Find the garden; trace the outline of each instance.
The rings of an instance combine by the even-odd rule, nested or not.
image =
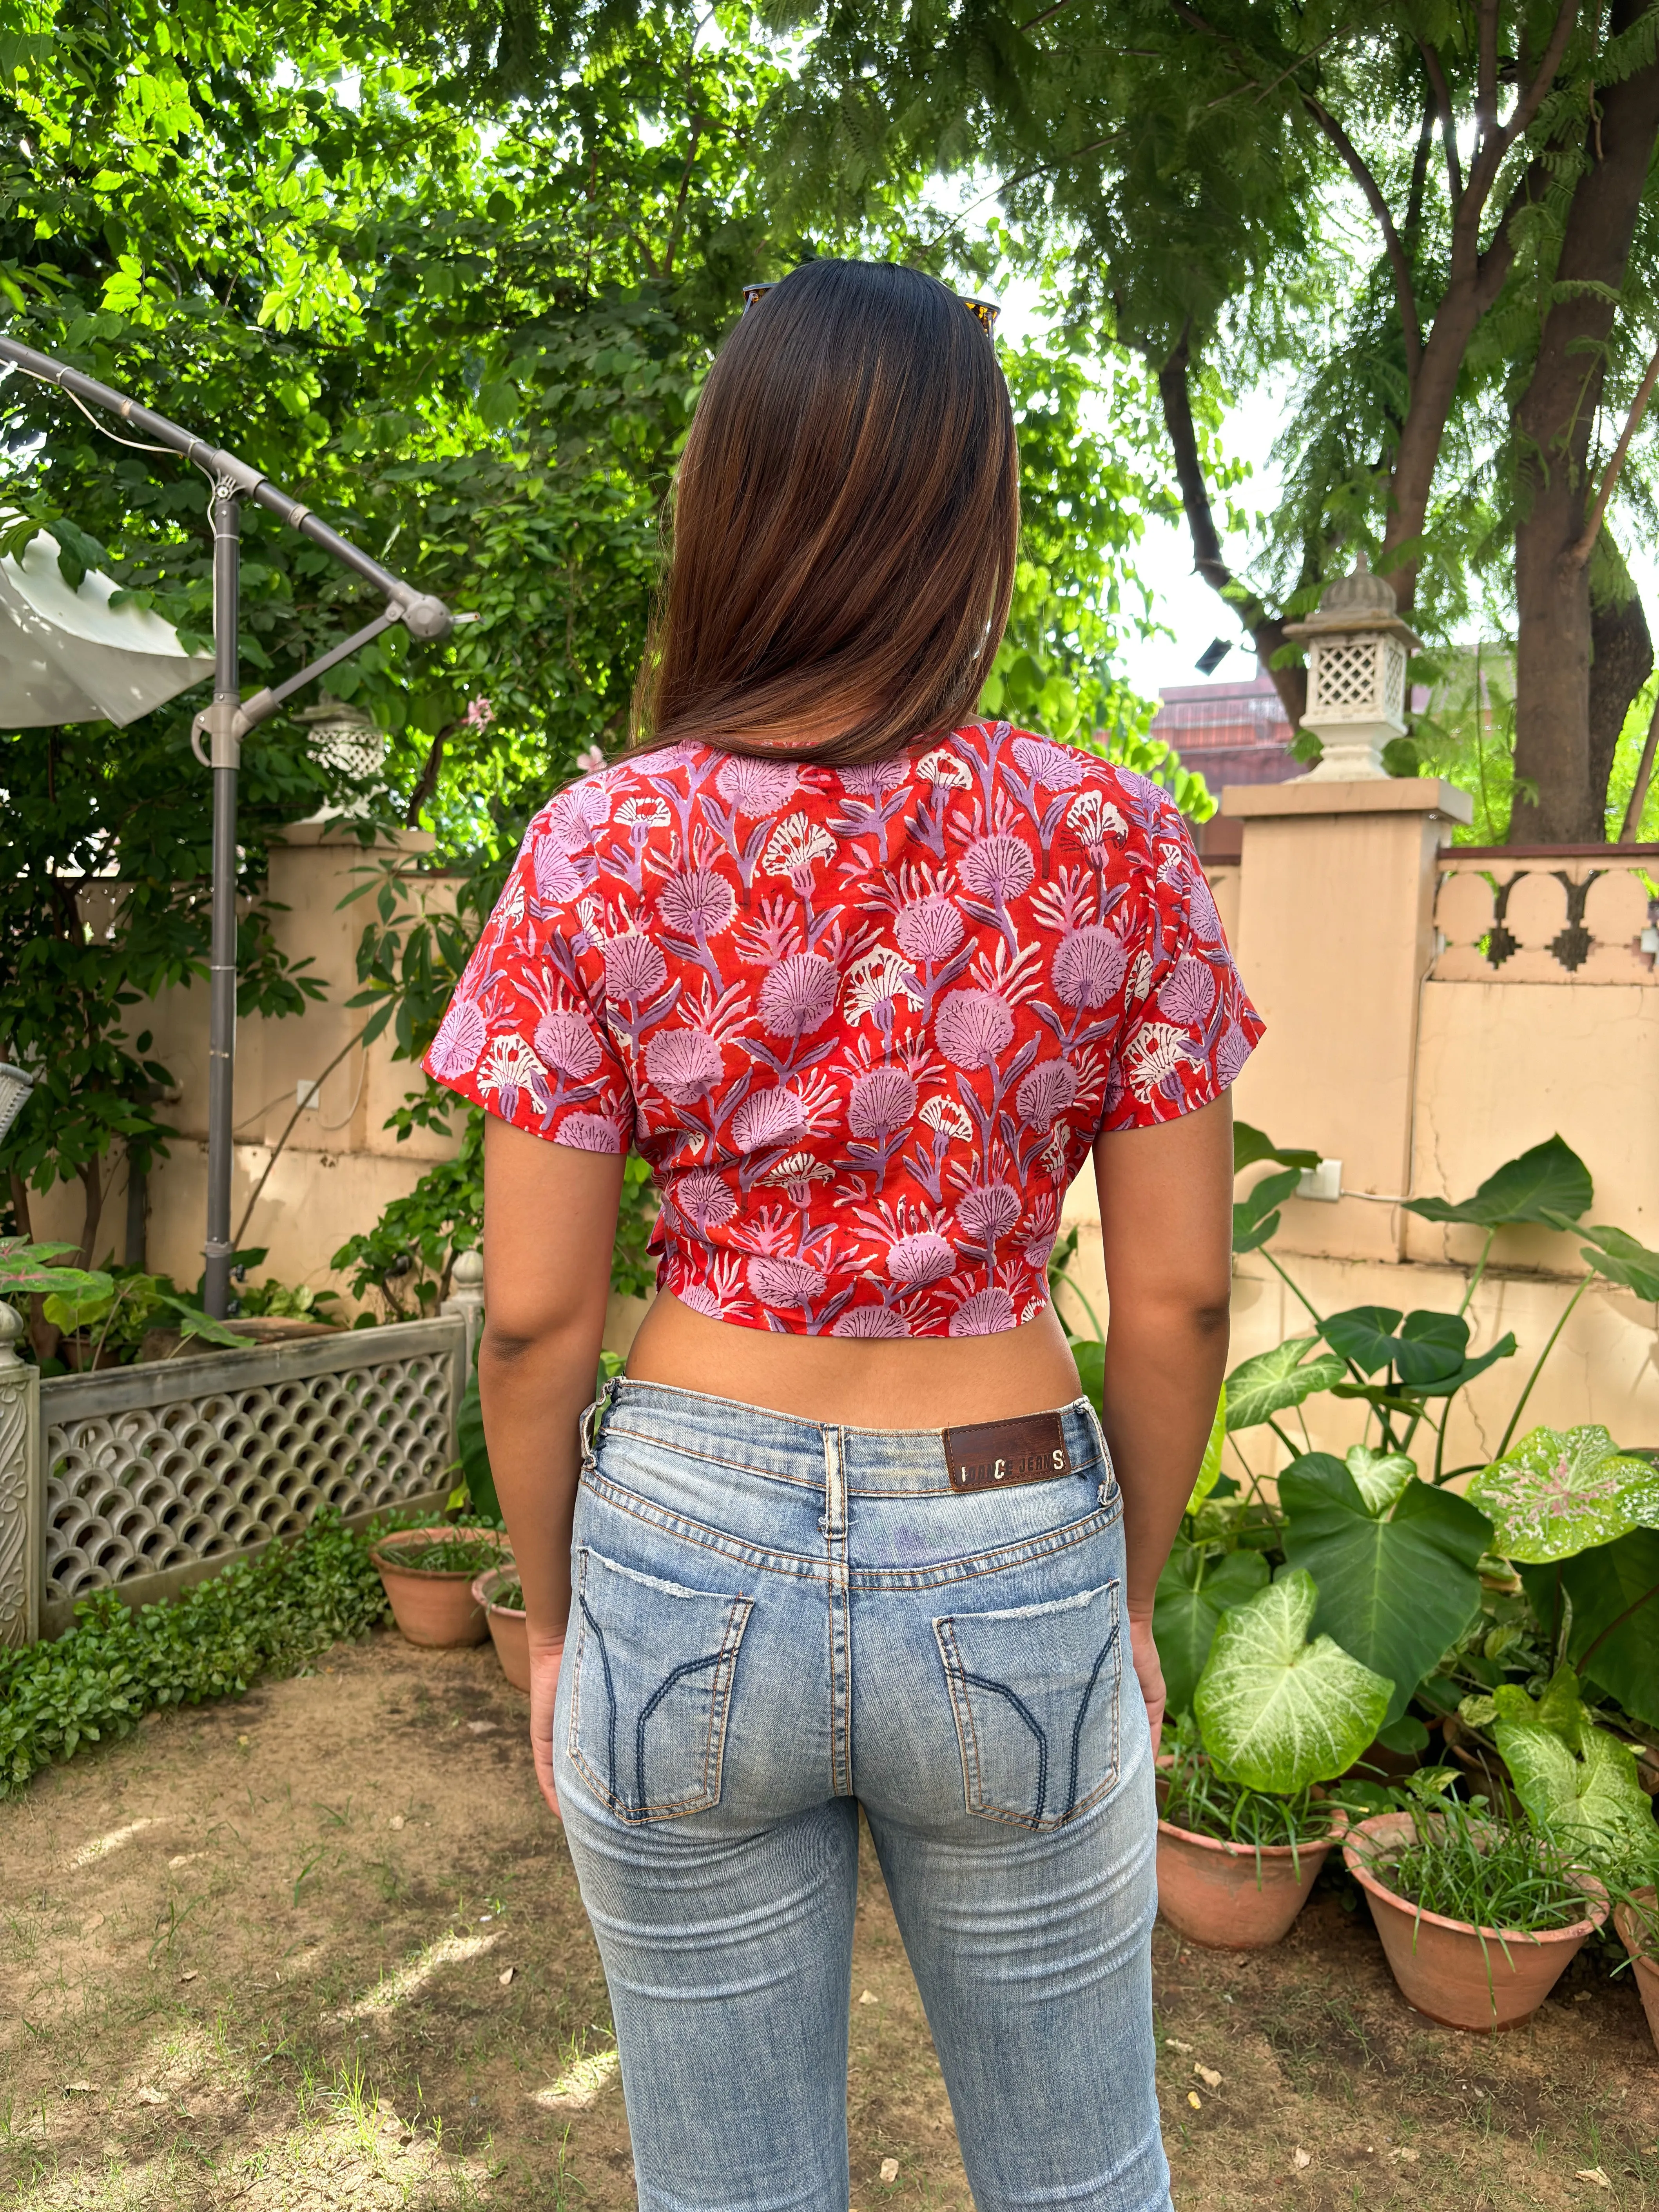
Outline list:
[[[215,438],[455,613],[439,644],[392,626],[247,735],[233,854],[238,1034],[228,1302],[201,1273],[213,851],[196,687],[131,720],[0,727],[0,1109],[6,1205],[0,1224],[0,2186],[20,2208],[631,2205],[633,2179],[605,1987],[560,1832],[538,1799],[524,1733],[525,1620],[478,1411],[482,1129],[416,1071],[538,804],[627,744],[676,453],[743,284],[825,252],[908,260],[1005,305],[997,340],[1019,428],[1023,532],[1010,626],[981,708],[1095,750],[1164,786],[1188,820],[1270,1033],[1238,1088],[1233,1359],[1155,1613],[1167,1683],[1153,1966],[1164,2129],[1182,2207],[1648,2205],[1659,2192],[1659,1202],[1650,1130],[1659,923],[1659,679],[1644,604],[1654,587],[1659,8],[1205,9],[1152,4],[772,12],[170,2],[106,13],[46,0],[0,34],[0,317],[5,333]],[[26,569],[204,653],[213,631],[212,485],[46,386],[0,380],[0,599]],[[1237,807],[1154,727],[1158,699],[1237,653],[1270,681],[1298,771],[1321,765],[1306,623],[1364,553],[1410,627],[1410,674],[1367,802],[1394,857],[1259,791]],[[969,2205],[933,2047],[868,1847],[852,1985],[854,2207]],[[250,501],[243,515],[240,666],[274,686],[367,619],[360,586],[305,534]],[[1068,1210],[1048,1266],[1085,1388],[1099,1405],[1109,1325],[1088,1200]],[[648,1178],[628,1162],[601,1374],[616,1373],[654,1278]]]

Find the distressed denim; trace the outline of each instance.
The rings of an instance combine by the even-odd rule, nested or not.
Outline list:
[[[1149,1730],[1127,1647],[1121,1502],[1098,1425],[1085,1400],[1060,1414],[1072,1474],[1006,1490],[951,1491],[941,1432],[861,1431],[784,1417],[705,1395],[621,1380],[588,1415],[573,1549],[574,1601],[554,1723],[556,1774],[568,1839],[610,1986],[641,2207],[660,2212],[848,2212],[846,2085],[859,1808],[864,1808],[937,2049],[978,2212],[1060,2205],[1080,2212],[1166,2212],[1170,2201],[1155,2094],[1150,1972],[1156,1829]]]

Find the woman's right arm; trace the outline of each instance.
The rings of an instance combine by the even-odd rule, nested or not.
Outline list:
[[[551,1759],[552,1707],[571,1597],[570,1545],[580,1463],[579,1419],[593,1395],[605,1316],[623,1165],[621,1156],[586,1152],[545,1140],[489,1115],[484,1145],[485,1320],[478,1364],[481,1402],[491,1469],[524,1590],[532,1656],[532,1737],[539,1786],[556,1812]]]

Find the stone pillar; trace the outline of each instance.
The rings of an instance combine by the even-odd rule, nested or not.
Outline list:
[[[20,1359],[15,1348],[25,1325],[13,1307],[0,1303],[0,1647],[30,1644],[39,1639],[45,1549],[44,1488],[40,1443],[40,1380],[38,1370]]]
[[[466,1333],[466,1372],[470,1377],[476,1362],[484,1312],[483,1256],[477,1249],[466,1249],[455,1255],[451,1272],[452,1294],[441,1304],[441,1315],[459,1316],[464,1321]]]
[[[1415,1058],[1422,984],[1432,958],[1437,850],[1473,813],[1470,798],[1443,780],[1388,778],[1227,787],[1221,811],[1245,821],[1235,951],[1246,986],[1268,1030],[1237,1084],[1237,1112],[1285,1146],[1311,1147],[1340,1162],[1343,1191],[1404,1196],[1411,1173]],[[1403,1218],[1397,1209],[1349,1197],[1333,1204],[1292,1202],[1283,1231],[1285,1248],[1387,1261],[1402,1257]]]

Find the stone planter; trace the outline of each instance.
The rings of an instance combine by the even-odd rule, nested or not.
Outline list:
[[[511,1685],[528,1696],[531,1682],[526,1613],[522,1607],[511,1607],[496,1602],[496,1593],[517,1583],[517,1569],[510,1563],[500,1568],[489,1570],[473,1582],[471,1595],[483,1609],[502,1671]]]
[[[1659,2053],[1659,1892],[1648,1887],[1614,1909],[1614,1924],[1632,1959],[1632,1971],[1656,2050]],[[1642,1915],[1646,1925],[1638,1919]]]
[[[1304,1844],[1261,1847],[1214,1838],[1158,1820],[1157,1871],[1159,1911],[1188,1940],[1206,1948],[1238,1950],[1267,1948],[1281,1941],[1294,1922],[1328,1855],[1346,1833],[1347,1818],[1339,1808],[1326,1835]]]
[[[502,1548],[507,1544],[506,1532],[483,1529],[458,1531],[445,1525],[394,1532],[379,1540],[371,1548],[370,1558],[380,1572],[400,1633],[411,1644],[428,1648],[448,1648],[481,1644],[488,1632],[484,1616],[471,1590],[477,1571],[416,1569],[400,1565],[398,1554],[404,1549],[459,1536]]]
[[[1440,2024],[1478,2033],[1514,2027],[1534,2014],[1585,1940],[1607,1917],[1609,1900],[1591,1877],[1583,1877],[1586,1914],[1570,1926],[1538,1931],[1486,1929],[1419,1909],[1387,1887],[1372,1867],[1382,1863],[1390,1846],[1407,1843],[1415,1833],[1412,1814],[1391,1813],[1359,1822],[1344,1844],[1344,1862],[1364,1891],[1396,1984],[1408,2005]]]

